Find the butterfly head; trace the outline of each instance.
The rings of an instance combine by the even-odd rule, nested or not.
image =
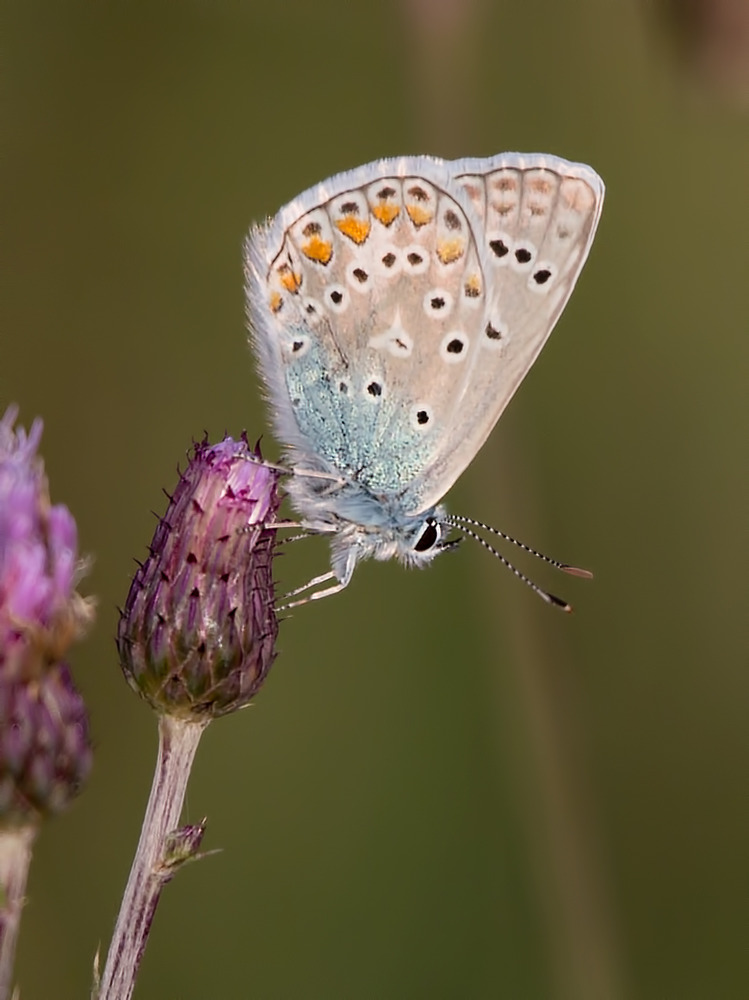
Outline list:
[[[384,561],[394,558],[409,567],[423,567],[440,553],[456,546],[460,540],[449,540],[445,537],[451,527],[446,520],[447,514],[441,506],[419,515],[395,520],[389,524],[365,525],[353,523],[339,525],[332,539],[332,567],[336,577],[346,585],[350,579],[358,562],[368,558]]]
[[[401,561],[410,566],[421,566],[431,561],[434,557],[442,552],[455,547],[459,544],[461,538],[450,540],[444,536],[452,529],[445,519],[446,513],[441,507],[414,520],[407,531],[402,532],[398,539],[398,548],[396,555]]]

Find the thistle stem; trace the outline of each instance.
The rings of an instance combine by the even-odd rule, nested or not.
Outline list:
[[[195,856],[202,837],[203,825],[177,829],[192,764],[202,734],[207,723],[180,719],[162,714],[159,718],[159,744],[156,768],[139,842],[110,946],[98,994],[99,1000],[128,1000],[132,995],[137,974],[162,888],[172,877],[181,864]]]
[[[25,901],[25,890],[32,853],[32,845],[39,829],[34,825],[30,824],[25,826],[0,831],[0,1000],[7,1000],[11,991],[16,945],[20,923],[21,912]]]

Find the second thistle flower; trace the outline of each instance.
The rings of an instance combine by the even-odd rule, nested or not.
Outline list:
[[[43,423],[36,419],[29,432],[16,426],[17,408],[13,405],[0,418],[0,829],[37,825],[44,816],[61,811],[80,790],[91,769],[92,757],[86,708],[72,680],[67,657],[72,642],[82,636],[93,617],[93,602],[77,593],[76,586],[85,568],[79,559],[76,522],[66,506],[51,503],[47,478],[39,451]],[[0,939],[5,926],[0,912]],[[0,911],[5,906],[0,890]]]
[[[118,643],[122,666],[129,683],[158,711],[186,718],[206,719],[226,714],[248,703],[261,686],[274,658],[277,628],[271,567],[276,532],[263,525],[274,522],[280,502],[277,489],[278,474],[258,463],[246,440],[225,439],[215,446],[204,442],[196,446],[152,541],[148,560],[137,571],[119,624]]]

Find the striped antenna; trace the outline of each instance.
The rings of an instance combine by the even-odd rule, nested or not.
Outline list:
[[[547,603],[556,606],[569,613],[574,609],[565,601],[540,587],[514,566],[511,562],[468,525],[482,529],[497,536],[562,571],[568,574],[589,580],[594,576],[590,571],[578,568],[551,558],[497,529],[477,520],[459,515],[448,515],[442,523],[471,537],[493,555],[517,577]]]

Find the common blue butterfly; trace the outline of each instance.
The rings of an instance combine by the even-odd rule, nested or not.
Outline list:
[[[453,543],[442,539],[452,527],[481,540],[468,524],[506,535],[472,520],[449,515],[440,501],[477,453],[542,348],[568,300],[589,251],[602,208],[604,184],[593,168],[549,155],[506,153],[489,158],[448,161],[422,156],[380,160],[335,176],[298,196],[265,225],[252,228],[246,246],[246,276],[250,327],[278,438],[285,444],[285,460],[293,473],[287,489],[308,530],[332,534],[332,569],[293,593],[327,583],[306,599],[324,597],[347,586],[361,558],[398,559],[409,565],[423,565]],[[569,609],[567,604],[531,584],[545,599]],[[587,575],[564,564],[554,563],[569,572]]]

